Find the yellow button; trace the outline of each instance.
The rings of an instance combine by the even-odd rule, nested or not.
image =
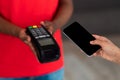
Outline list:
[[[37,25],[33,25],[33,28],[37,28]]]

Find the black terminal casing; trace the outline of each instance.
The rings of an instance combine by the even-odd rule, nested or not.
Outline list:
[[[31,26],[27,27],[26,33],[31,37],[31,40],[34,47],[35,48],[38,59],[41,63],[52,62],[58,60],[60,57],[60,50],[59,46],[56,41],[51,34],[47,31],[45,27],[43,26],[39,27],[41,26],[38,26],[34,25],[36,26]]]

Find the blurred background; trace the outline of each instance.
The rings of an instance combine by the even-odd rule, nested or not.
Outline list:
[[[118,0],[73,0],[74,7],[74,11],[72,16],[70,20],[64,27],[68,26],[69,25],[73,22],[76,21],[80,23],[82,25],[91,33],[93,33],[105,36],[111,40],[118,46],[120,47],[120,1]],[[67,38],[66,38],[64,34],[63,35],[63,44],[65,59],[65,80],[120,80],[120,64],[113,63],[99,57],[88,57],[83,53],[81,51],[74,43]]]

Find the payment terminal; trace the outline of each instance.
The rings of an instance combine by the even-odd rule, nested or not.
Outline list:
[[[34,25],[35,26],[31,26],[27,27],[26,33],[31,37],[32,44],[33,44],[37,53],[38,60],[42,63],[51,62],[58,60],[60,56],[60,49],[56,41],[53,37],[46,29],[44,26],[40,26]]]

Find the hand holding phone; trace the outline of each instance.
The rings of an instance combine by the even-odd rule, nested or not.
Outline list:
[[[80,48],[89,56],[93,55],[93,53],[94,53],[101,48],[99,45],[91,45],[90,42],[91,41],[96,39],[84,28],[77,22],[75,22],[73,23],[67,27],[63,29],[63,33],[70,39]]]

